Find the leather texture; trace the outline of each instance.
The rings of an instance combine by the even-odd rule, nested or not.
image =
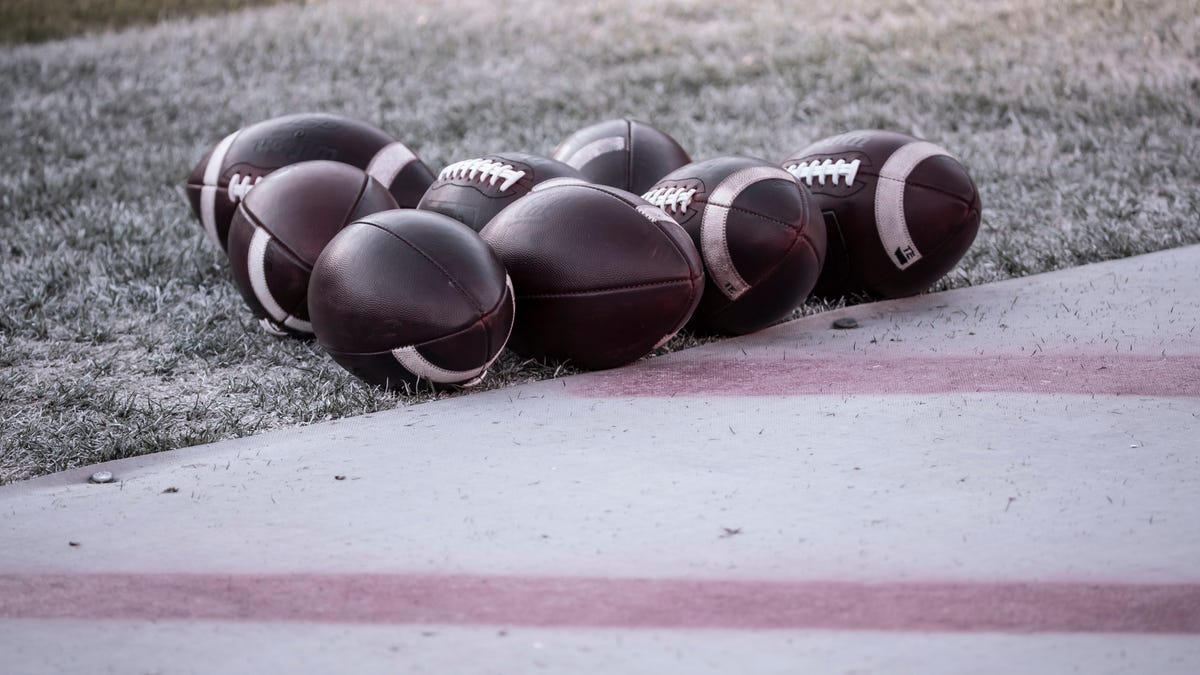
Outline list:
[[[567,361],[584,368],[599,369],[621,366],[642,357],[684,325],[696,307],[703,289],[703,264],[687,233],[668,217],[636,195],[610,187],[580,183],[553,185],[533,192],[501,212],[481,233],[510,272],[516,292],[518,312],[510,347],[524,356]]]
[[[685,228],[704,256],[708,279],[703,298],[688,327],[699,333],[746,334],[776,323],[805,301],[817,280],[826,250],[826,228],[810,192],[784,171],[766,161],[747,157],[720,157],[684,166],[661,179],[652,189],[696,190],[686,208],[668,208],[668,212]],[[712,232],[715,226],[711,221],[706,234],[705,220],[723,222],[723,231]],[[733,270],[716,269],[713,262],[723,259]],[[722,281],[729,274],[736,274],[737,287]]]
[[[265,120],[243,128],[229,147],[219,170],[214,207],[217,233],[223,246],[227,247],[227,231],[237,207],[236,201],[229,198],[228,190],[230,179],[235,175],[253,181],[283,167],[304,161],[319,160],[334,161],[365,169],[378,151],[395,140],[392,136],[371,124],[344,116],[321,113],[301,113]],[[418,161],[399,175],[389,188],[400,204],[408,200],[407,206],[414,206],[418,197],[432,181],[432,175],[427,166]],[[189,173],[186,188],[188,200],[197,219],[201,218],[200,196],[212,152],[211,148]]]
[[[689,155],[679,143],[665,132],[647,123],[629,118],[609,120],[580,129],[561,142],[551,154],[554,159],[567,163],[579,170],[584,178],[593,182],[641,194],[668,173],[691,162]]]
[[[506,188],[502,188],[503,182],[479,174],[450,177],[439,176],[428,189],[418,204],[416,208],[443,214],[461,222],[478,232],[497,214],[504,208],[529,192],[535,185],[553,178],[583,178],[579,172],[559,161],[533,154],[517,152],[506,152],[481,156],[477,159],[511,166],[513,171],[524,172],[522,177]]]
[[[264,308],[263,288],[255,288],[252,272],[255,265],[261,264],[267,293],[280,308],[302,321],[308,322],[307,289],[312,268],[323,249],[349,222],[375,212],[397,208],[395,201],[387,189],[358,168],[333,161],[312,161],[294,164],[272,173],[250,192],[240,204],[229,230],[228,252],[235,283],[255,316],[279,323],[283,320]],[[270,236],[261,262],[251,260],[251,245],[257,229]],[[289,330],[293,335],[308,336],[307,331]]]
[[[881,299],[911,296],[925,291],[954,268],[972,244],[978,232],[982,208],[979,193],[965,166],[947,154],[928,157],[915,166],[904,181],[902,203],[905,224],[921,259],[901,270],[894,261],[898,253],[883,244],[877,227],[876,196],[882,167],[902,147],[919,142],[916,138],[895,132],[864,129],[826,138],[793,154],[782,163],[784,167],[804,162],[859,162],[853,183],[810,180],[811,188],[829,228],[829,252],[813,295],[829,298],[860,293]]]
[[[317,340],[339,364],[369,383],[392,388],[420,385],[422,376],[404,368],[391,353],[398,348],[415,347],[422,358],[441,370],[465,372],[484,368],[500,353],[508,339],[513,320],[514,304],[502,263],[476,232],[447,216],[427,211],[404,209],[375,213],[349,225],[333,239],[317,261],[309,289],[308,304]]]

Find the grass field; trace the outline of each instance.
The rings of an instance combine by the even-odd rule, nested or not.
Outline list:
[[[6,0],[0,6],[0,43],[17,42],[36,42],[156,21],[168,18],[228,11],[255,5],[267,4],[276,0],[126,0]]]
[[[973,250],[939,288],[970,285],[1200,242],[1200,24],[1193,2],[1045,2],[1040,0],[806,3],[608,2],[601,4],[388,1],[287,4],[38,44],[0,46],[4,170],[0,176],[0,484],[78,465],[407,404],[417,399],[384,394],[359,384],[309,343],[272,339],[258,330],[230,282],[226,261],[191,219],[179,188],[191,165],[214,141],[249,122],[290,112],[324,110],[365,118],[407,141],[434,168],[484,152],[518,149],[546,153],[571,130],[602,119],[631,113],[669,130],[698,158],[737,153],[774,159],[825,135],[862,127],[892,128],[933,139],[959,154],[982,190],[985,220]],[[559,366],[524,363],[510,354],[488,387],[564,373]]]

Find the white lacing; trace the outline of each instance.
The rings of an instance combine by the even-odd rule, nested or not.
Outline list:
[[[674,213],[686,210],[690,205],[697,191],[697,188],[669,187],[656,188],[644,194],[643,199],[670,213]]]
[[[240,202],[245,196],[247,192],[261,181],[263,176],[256,177],[248,175],[243,176],[239,173],[235,173],[230,179],[227,191],[228,197],[231,202],[236,203]]]
[[[824,186],[828,177],[833,185],[837,186],[840,178],[844,178],[846,187],[852,185],[860,164],[860,160],[856,159],[850,162],[840,159],[835,162],[829,159],[819,161],[815,160],[788,165],[784,168],[799,180],[810,186],[815,182]]]
[[[524,171],[518,171],[511,165],[484,158],[477,158],[454,163],[444,168],[439,174],[438,180],[458,179],[477,180],[495,186],[497,181],[504,180],[499,186],[500,191],[506,191],[517,181],[526,175]]]

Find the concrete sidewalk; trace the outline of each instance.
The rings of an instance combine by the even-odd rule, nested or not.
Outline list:
[[[538,669],[573,672],[1200,672],[1200,246],[979,287],[844,309],[619,369],[475,394],[383,413],[90,467],[0,488],[0,663],[11,672],[508,672]],[[115,473],[114,485],[85,482],[98,467]],[[833,329],[833,320],[856,318],[857,329]]]

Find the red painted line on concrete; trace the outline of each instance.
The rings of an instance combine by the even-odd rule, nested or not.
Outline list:
[[[739,359],[670,360],[651,361],[632,368],[595,373],[566,380],[569,393],[590,397],[659,397],[709,395],[755,396],[801,395],[983,393],[1048,393],[1200,397],[1200,356],[1066,356],[1060,355],[972,357],[968,356],[929,357],[805,356],[769,358],[756,356]]]
[[[0,618],[34,619],[278,621],[411,624],[698,629],[808,629],[960,632],[1075,632],[1200,634],[1200,584],[1152,584],[1035,582],[885,583],[589,578],[395,574],[0,574]]]

